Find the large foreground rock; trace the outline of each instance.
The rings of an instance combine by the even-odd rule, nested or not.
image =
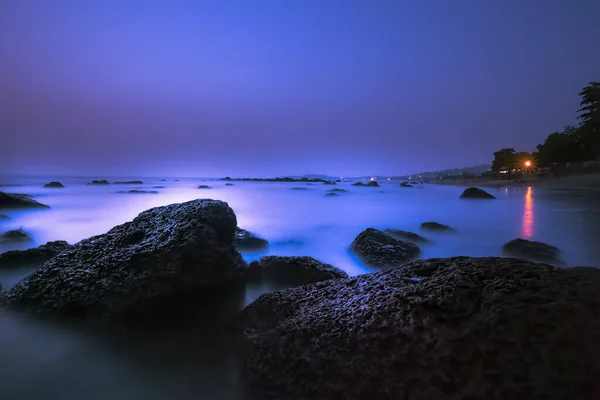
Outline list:
[[[506,243],[503,247],[504,254],[505,253],[512,256],[538,261],[549,262],[559,262],[561,251],[556,247],[542,242],[530,241],[525,239],[517,238]]]
[[[385,268],[396,267],[405,263],[417,257],[420,253],[420,248],[415,244],[411,242],[399,240],[383,232],[373,228],[368,228],[357,236],[351,245],[350,250],[354,253],[366,264],[373,267]]]
[[[245,379],[253,398],[274,399],[596,399],[600,388],[600,298],[597,294],[600,283],[600,270],[590,268],[560,269],[517,259],[457,257],[417,261],[402,267],[347,279],[333,280],[264,295],[243,310],[241,322],[244,328],[242,338]]]
[[[115,227],[108,232],[82,241],[50,260],[14,287],[6,296],[5,302],[9,307],[26,309],[44,314],[58,314],[81,318],[86,317],[96,317],[130,323],[155,320],[200,304],[192,300],[207,290],[240,275],[245,265],[233,243],[236,224],[235,214],[227,204],[221,201],[202,199],[150,209],[140,214],[132,221]]]
[[[328,264],[323,263],[311,257],[305,256],[301,257],[265,256],[260,259],[260,261],[255,261],[250,264],[246,272],[246,277],[251,281],[259,281],[274,282],[278,284],[287,284],[291,287],[320,282],[331,279],[345,278],[349,277],[345,272]]]
[[[245,251],[260,251],[265,249],[269,247],[269,242],[262,238],[258,237],[254,234],[244,229],[238,227],[235,231],[235,243],[238,249]]]
[[[0,191],[0,209],[18,209],[41,208],[49,208],[49,206],[38,202],[34,200],[29,196],[24,194],[11,194],[5,193]]]
[[[25,250],[18,250],[8,251],[0,254],[0,269],[7,267],[13,267],[35,265],[40,265],[71,247],[66,241],[52,241],[38,247]]]
[[[465,189],[461,195],[460,198],[465,199],[495,199],[495,196],[494,196],[483,190],[475,187],[470,187],[466,189]]]

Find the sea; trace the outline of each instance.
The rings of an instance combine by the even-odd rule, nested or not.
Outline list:
[[[233,181],[231,186],[218,179],[114,177],[77,177],[65,178],[0,176],[0,192],[27,194],[52,208],[20,211],[0,210],[11,217],[10,221],[0,222],[0,234],[7,230],[21,228],[35,240],[27,246],[32,247],[57,239],[72,243],[103,233],[117,225],[131,220],[141,212],[149,208],[201,198],[222,199],[236,212],[238,226],[270,241],[268,250],[242,253],[248,263],[265,255],[310,256],[355,275],[373,272],[348,251],[351,241],[367,227],[400,229],[419,233],[431,241],[421,246],[423,258],[461,256],[502,256],[502,244],[516,238],[540,241],[559,247],[566,266],[600,266],[600,209],[597,197],[528,186],[488,189],[497,200],[463,200],[459,198],[464,187],[419,183],[412,188],[400,187],[400,181],[378,180],[379,187],[358,187],[347,181],[332,185],[300,182],[286,183]],[[33,320],[24,315],[0,310],[0,399],[243,399],[244,393],[240,380],[240,365],[228,337],[216,327],[209,329],[173,330],[119,339],[51,322]],[[0,282],[4,291],[32,272],[32,268],[0,270]],[[264,293],[278,288],[250,287],[234,308],[240,309]],[[429,221],[443,223],[455,229],[452,233],[423,232],[419,224]],[[107,179],[111,182],[141,180],[143,184],[121,185],[88,185],[92,179]],[[42,188],[48,181],[60,181],[65,188]],[[326,196],[333,188],[346,190],[335,196]],[[157,193],[127,193],[130,189]],[[12,249],[5,245],[0,252]]]

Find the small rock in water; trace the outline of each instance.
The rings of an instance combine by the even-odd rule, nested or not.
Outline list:
[[[541,242],[531,241],[521,238],[517,238],[506,243],[503,247],[503,251],[507,254],[516,257],[537,261],[556,262],[560,262],[560,251],[557,247]]]
[[[211,187],[206,185],[201,185],[196,188],[200,189],[211,189]]]
[[[470,187],[466,189],[465,189],[461,195],[460,198],[465,199],[495,199],[495,197],[487,192],[481,189],[474,187]]]
[[[121,194],[125,193],[136,194],[156,194],[160,192],[156,191],[150,191],[146,190],[132,189],[133,190],[125,191],[119,191],[116,193],[121,193]]]
[[[9,221],[13,219],[10,216],[2,214],[0,214],[0,222]]]
[[[225,186],[234,186],[234,184],[230,183],[226,183]]]
[[[338,193],[335,193],[331,192],[333,193],[328,193],[324,196],[329,197],[337,197],[339,196]]]
[[[64,186],[62,183],[55,181],[51,182],[50,182],[44,185],[44,188],[64,188]]]
[[[25,250],[14,250],[5,252],[0,254],[0,268],[5,267],[14,267],[36,265],[40,265],[71,247],[66,241],[52,241],[38,247]]]
[[[257,251],[266,249],[269,245],[268,241],[264,239],[258,237],[252,233],[244,229],[236,227],[235,236],[235,244],[237,248],[243,251]]]
[[[348,278],[348,275],[343,271],[328,264],[323,263],[311,257],[298,257],[266,256],[257,261],[250,263],[245,275],[249,281],[267,281],[285,285],[289,287],[294,287],[323,281],[331,279]]]
[[[400,184],[400,187],[411,188],[414,186],[412,185],[411,184],[407,182],[404,182]]]
[[[51,208],[44,204],[38,202],[32,199],[31,195],[23,194],[12,194],[5,193],[0,191],[0,209],[19,209],[42,208]]]
[[[93,180],[89,183],[87,184],[92,185],[108,185],[111,184],[107,181],[109,180]]]
[[[155,186],[154,186],[151,188],[157,189],[161,189],[165,188],[165,186],[159,185]]]
[[[327,192],[334,193],[338,193],[347,192],[347,190],[338,188],[333,188],[335,189],[331,189]]]
[[[372,228],[368,228],[362,232],[355,238],[350,247],[350,251],[356,254],[365,264],[373,267],[386,268],[396,267],[414,259],[421,253],[420,249],[415,243],[399,240],[381,231]]]
[[[367,183],[366,186],[371,187],[379,187],[379,185],[377,181],[371,181]]]
[[[7,246],[15,247],[15,245],[20,247],[22,245],[28,245],[34,243],[34,240],[22,229],[14,229],[16,230],[11,230],[4,233],[0,235],[0,245]]]
[[[353,186],[365,186],[365,184],[361,182],[356,182],[351,185]]]
[[[337,183],[332,181],[326,181],[322,183],[325,185],[337,185]]]
[[[115,184],[130,185],[137,184],[143,184],[143,181],[139,180],[135,180],[133,181],[117,181],[112,183]]]
[[[444,231],[448,232],[455,231],[455,229],[450,227],[446,225],[435,222],[423,222],[420,227],[424,230],[435,231]]]
[[[383,232],[399,240],[405,240],[416,243],[428,243],[429,240],[420,235],[412,232],[394,229],[385,229]]]
[[[309,190],[307,189],[309,188],[301,187],[294,187],[290,188],[290,190],[303,191]]]

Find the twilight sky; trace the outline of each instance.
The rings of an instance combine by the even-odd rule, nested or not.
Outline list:
[[[531,152],[548,134],[576,121],[579,89],[600,77],[599,26],[600,0],[389,0],[217,0],[213,1],[43,0],[0,0],[0,173],[37,173],[67,175],[267,176],[312,173],[339,175],[401,174],[491,162],[493,152],[505,146]]]

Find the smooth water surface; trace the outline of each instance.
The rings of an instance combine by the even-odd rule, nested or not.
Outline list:
[[[561,248],[566,265],[599,265],[600,249],[596,244],[600,231],[600,211],[597,200],[565,196],[534,188],[490,189],[497,199],[488,201],[458,199],[463,188],[449,186],[419,185],[414,188],[400,188],[398,182],[380,182],[381,188],[357,187],[345,182],[334,186],[324,184],[233,182],[233,186],[225,186],[225,182],[215,180],[123,178],[117,180],[143,179],[144,185],[86,185],[92,178],[61,179],[65,189],[42,189],[49,179],[29,178],[25,179],[4,179],[0,184],[17,184],[22,185],[0,187],[5,192],[32,194],[37,201],[51,206],[50,210],[2,211],[12,217],[12,221],[0,222],[0,232],[21,227],[39,244],[54,240],[65,240],[71,243],[105,232],[116,225],[130,220],[148,208],[200,198],[225,200],[236,212],[239,226],[267,239],[272,244],[267,252],[243,254],[247,261],[269,254],[284,255],[308,255],[338,267],[353,275],[371,271],[350,254],[347,249],[355,236],[367,227],[400,229],[418,232],[434,242],[422,247],[422,258],[456,256],[500,256],[503,243],[518,237],[546,242]],[[218,332],[179,331],[115,343],[68,328],[52,326],[17,315],[0,311],[0,399],[72,399],[240,398],[236,375],[236,363],[227,344],[217,339],[225,337]],[[6,290],[28,273],[31,269],[0,271],[0,281]],[[426,221],[435,221],[455,227],[456,233],[432,233],[419,231],[419,225]],[[248,303],[269,288],[249,288],[241,304]],[[158,194],[121,194],[116,192],[130,189],[153,190]],[[348,190],[336,197],[325,197],[333,187]],[[200,185],[208,185],[212,189],[196,189]]]

